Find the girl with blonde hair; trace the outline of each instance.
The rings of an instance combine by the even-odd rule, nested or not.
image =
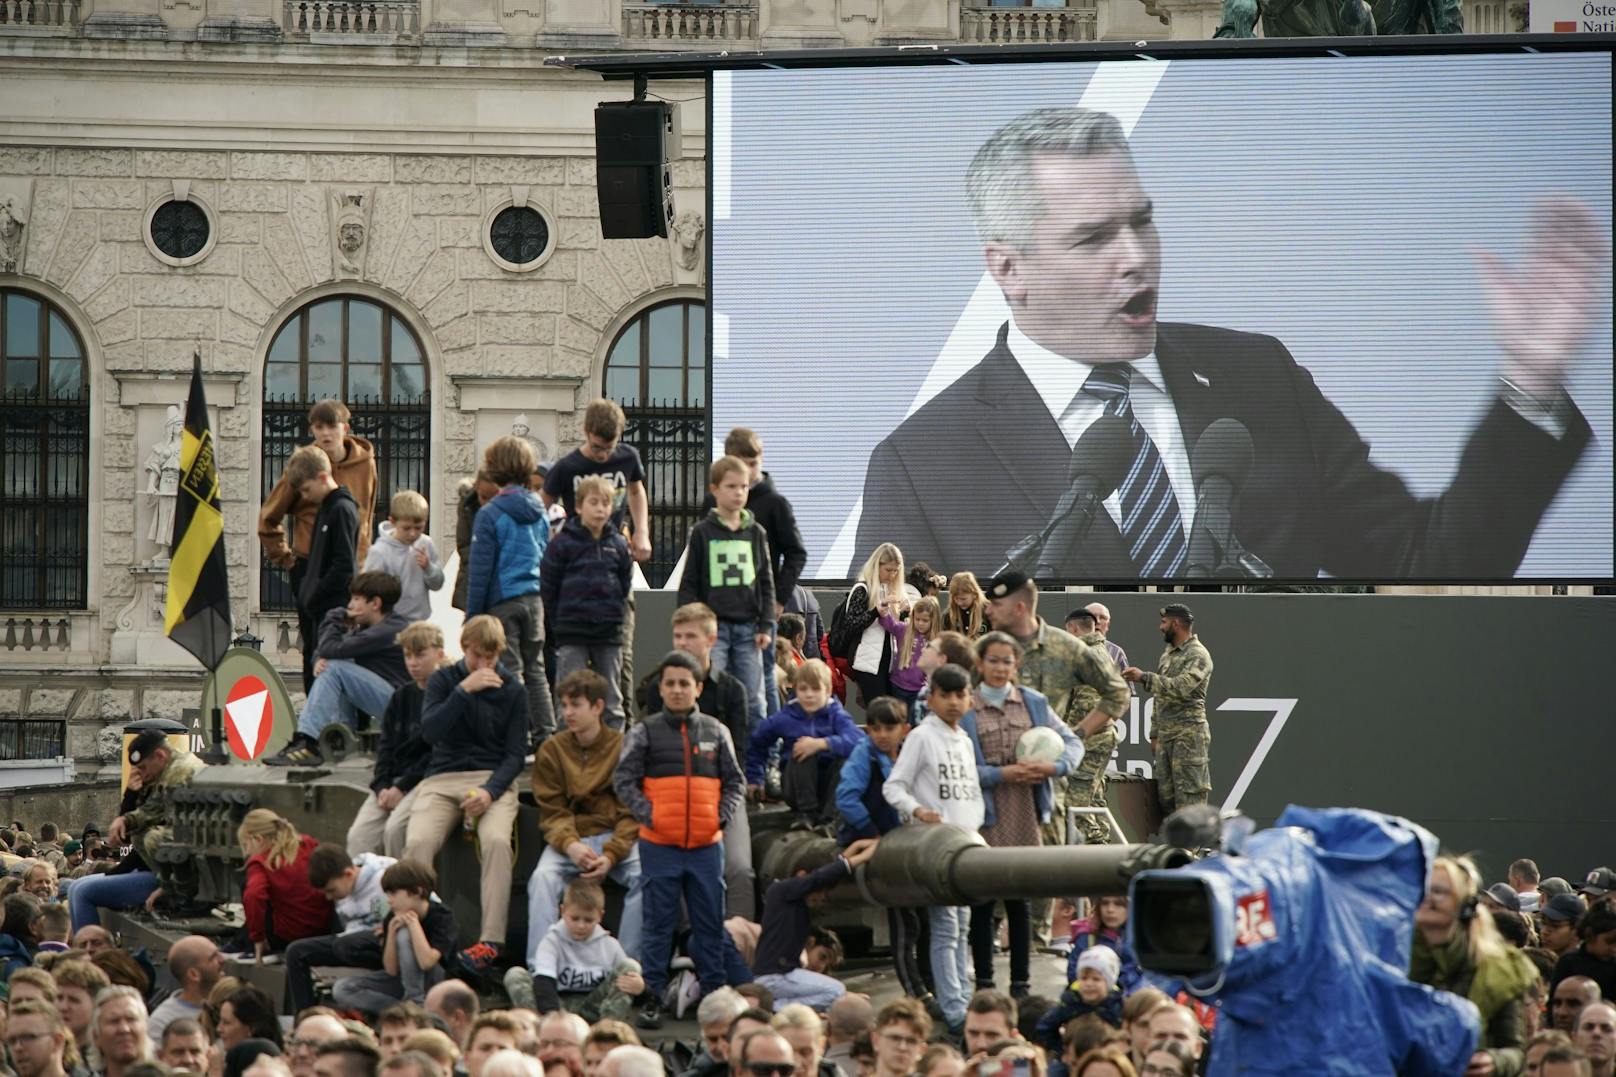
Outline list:
[[[915,589],[904,581],[905,569],[902,551],[893,543],[881,543],[871,554],[862,567],[847,600],[846,618],[857,642],[851,657],[851,666],[866,705],[879,696],[891,694],[890,676],[894,651],[891,637],[878,620],[884,613],[900,621],[921,597]]]
[[[333,913],[331,902],[309,882],[309,855],[319,843],[313,836],[299,834],[294,825],[271,810],[260,808],[248,812],[239,826],[237,836],[246,861],[246,880],[243,897],[246,928],[257,956],[280,951],[291,941],[330,933]]]
[[[940,634],[941,612],[937,598],[927,596],[914,603],[907,621],[900,621],[886,613],[881,614],[880,623],[896,643],[895,653],[889,677],[891,695],[901,700],[912,709],[920,690],[926,684],[926,674],[919,664],[920,655],[925,646]]]
[[[973,572],[964,571],[953,574],[948,583],[948,601],[942,617],[942,630],[955,631],[973,640],[984,634],[988,629],[986,613],[987,601],[984,593]]]

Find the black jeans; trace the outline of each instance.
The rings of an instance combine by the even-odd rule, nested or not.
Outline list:
[[[794,812],[807,817],[817,824],[835,819],[835,795],[843,761],[830,756],[828,752],[821,752],[801,762],[786,756],[782,758],[782,793]]]
[[[353,968],[382,969],[383,941],[368,928],[344,934],[313,937],[294,941],[285,950],[288,988],[291,998],[291,1010],[294,1014],[316,1003],[311,970],[317,966],[339,966]]]
[[[289,581],[295,603],[302,658],[302,677],[305,696],[312,687],[314,679],[313,671],[314,657],[317,642],[318,620],[312,612],[305,609],[296,599],[307,572],[307,558],[298,557],[289,571]]]
[[[1010,980],[1012,986],[1030,983],[1031,928],[1028,901],[1003,899],[1008,929],[1010,956]],[[994,976],[994,901],[973,906],[969,937],[978,987],[992,983]]]
[[[892,959],[901,988],[907,996],[919,998],[929,993],[916,953],[926,953],[925,940],[921,928],[923,909],[889,907],[887,911]]]

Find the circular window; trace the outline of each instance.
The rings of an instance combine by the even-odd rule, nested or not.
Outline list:
[[[506,199],[485,217],[483,238],[485,251],[496,264],[509,271],[524,272],[536,269],[546,261],[554,251],[557,232],[549,216],[526,199],[526,197]]]
[[[170,266],[181,267],[195,264],[210,253],[217,239],[216,226],[211,210],[197,198],[189,195],[185,197],[163,196],[149,207],[146,216],[143,238],[149,251],[160,261]]]

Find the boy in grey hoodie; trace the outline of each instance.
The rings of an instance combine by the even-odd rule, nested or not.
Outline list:
[[[977,774],[975,753],[970,737],[958,727],[970,707],[970,674],[959,665],[944,664],[930,676],[929,714],[906,738],[882,790],[885,798],[909,825],[949,824],[974,834],[984,825],[985,808]],[[969,945],[969,907],[940,906],[929,909],[931,962],[937,998],[951,1029],[962,1029],[973,984]]]
[[[333,902],[342,929],[337,934],[302,939],[289,943],[285,955],[288,985],[294,1013],[316,1003],[311,971],[315,966],[342,966],[373,969],[382,968],[382,941],[377,933],[390,910],[380,879],[385,871],[395,863],[395,859],[366,852],[351,858],[343,846],[322,842],[309,855],[309,882]]]
[[[431,606],[428,592],[442,589],[445,579],[433,542],[425,533],[429,510],[428,500],[416,491],[406,490],[395,494],[390,501],[388,521],[380,525],[378,537],[370,547],[362,570],[385,572],[400,579],[401,594],[395,609],[408,622],[431,619]]]

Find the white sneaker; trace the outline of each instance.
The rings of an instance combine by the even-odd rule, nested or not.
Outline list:
[[[702,994],[699,980],[694,971],[686,970],[681,973],[678,982],[679,989],[674,1010],[677,1019],[683,1019],[687,1011],[693,1011],[700,1001]]]

